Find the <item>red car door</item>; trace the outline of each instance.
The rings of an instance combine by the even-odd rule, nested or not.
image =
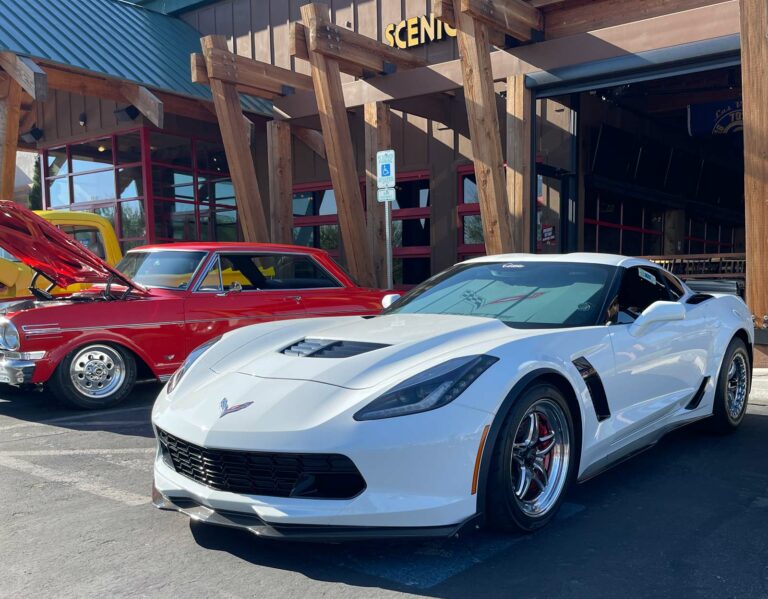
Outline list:
[[[264,253],[249,251],[232,251],[215,253],[206,271],[187,298],[185,310],[188,352],[215,336],[239,327],[275,320],[305,317],[306,312],[302,304],[301,294],[291,289],[272,288],[269,284],[273,272],[264,261]]]

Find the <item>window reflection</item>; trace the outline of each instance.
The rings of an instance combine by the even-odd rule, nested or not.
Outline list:
[[[113,167],[113,161],[112,142],[111,138],[103,138],[105,139],[96,140],[70,146],[71,160],[72,173],[89,171]]]

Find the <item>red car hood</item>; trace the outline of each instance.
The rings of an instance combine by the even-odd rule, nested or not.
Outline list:
[[[0,247],[11,253],[29,267],[63,288],[76,283],[107,283],[110,279],[139,290],[144,290],[141,286],[110,266],[92,252],[45,220],[24,207],[9,201],[0,201]]]

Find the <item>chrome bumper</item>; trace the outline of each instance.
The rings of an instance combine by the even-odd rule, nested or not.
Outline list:
[[[44,352],[36,352],[32,353],[0,351],[0,383],[4,383],[12,385],[21,385],[31,383],[37,361],[44,356]]]

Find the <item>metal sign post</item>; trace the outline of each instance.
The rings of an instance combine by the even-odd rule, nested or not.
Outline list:
[[[392,237],[392,203],[396,200],[395,181],[396,176],[395,169],[395,151],[390,149],[377,152],[377,201],[385,203],[385,241],[387,284],[388,289],[393,288],[393,260]]]

